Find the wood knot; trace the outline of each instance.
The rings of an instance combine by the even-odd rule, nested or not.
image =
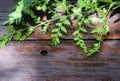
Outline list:
[[[46,50],[42,50],[40,53],[41,55],[46,56],[48,53],[48,51]]]

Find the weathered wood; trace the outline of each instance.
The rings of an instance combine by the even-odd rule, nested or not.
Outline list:
[[[54,46],[47,45],[45,41],[32,41],[16,42],[12,42],[8,44],[4,48],[0,49],[0,81],[119,81],[120,77],[120,59],[119,61],[120,55],[120,42],[115,40],[114,41],[110,40],[112,41],[105,41],[102,45],[102,47],[99,53],[90,57],[85,57],[83,54],[82,50],[78,47],[74,46],[74,45],[73,41],[66,41],[59,46],[54,47]],[[48,53],[46,56],[40,54],[42,50],[44,52],[45,49]],[[91,43],[95,41],[85,41],[88,43],[88,47],[91,47]]]
[[[49,32],[48,34],[44,34],[41,32],[41,28],[37,28],[34,32],[28,39],[51,39],[51,36]],[[111,32],[108,35],[105,36],[104,39],[120,39],[120,32],[116,32],[116,31]],[[68,34],[65,34],[65,36],[64,39],[73,39],[74,36],[72,34],[73,33],[73,30],[70,29],[68,30]],[[84,39],[95,39],[93,38],[94,35],[89,33],[85,33],[85,34],[83,34],[83,37]],[[116,27],[118,27],[117,25]],[[113,33],[114,32],[114,33]]]
[[[120,23],[119,19],[120,17],[120,13],[118,14],[119,13],[116,14],[111,17],[110,16],[109,14],[108,19],[109,20],[107,20],[110,27],[110,33],[104,38],[107,39],[119,39],[120,37]],[[0,3],[0,22],[2,22],[8,19],[8,14],[10,13],[11,9],[13,6],[14,5],[17,3],[17,0],[13,0],[9,1],[10,0],[6,0],[4,1],[2,2],[4,3]],[[41,27],[37,28],[36,31],[27,39],[51,39],[51,38],[50,34],[43,34],[41,31]],[[73,31],[73,29],[69,29],[68,32],[69,32],[66,36],[65,34],[65,39],[73,39],[72,33]],[[84,34],[84,39],[93,39],[93,36],[88,34]],[[98,23],[94,23],[95,26],[91,25],[86,26],[92,28],[101,26],[102,25]],[[6,31],[6,29],[2,27],[1,33],[0,34],[1,34],[0,37],[2,36],[2,33],[8,33],[8,31]],[[77,26],[76,21],[71,21],[73,22],[71,26],[69,27],[73,27],[76,28]],[[94,17],[97,15],[95,14],[94,14],[89,17]],[[119,20],[116,22],[114,21]]]
[[[5,12],[9,11],[7,12],[11,11],[11,8],[15,6],[15,4],[19,1],[17,0],[0,0],[0,12]]]
[[[120,17],[120,13],[118,14],[116,14],[112,16],[110,16],[111,12],[108,16],[107,22],[108,22],[110,30],[109,34],[105,36],[105,39],[120,39],[120,20],[119,22]],[[93,24],[85,25],[84,26],[88,31],[89,33],[87,33],[83,34],[83,38],[86,39],[93,39],[93,35],[92,34],[90,35],[90,32],[93,28],[100,27],[103,25],[100,23],[91,23]],[[39,28],[36,29],[34,33],[30,36],[30,38],[34,38],[45,39],[51,39],[50,33],[46,34],[44,34],[40,31],[42,30],[40,26]],[[73,39],[73,38],[72,34],[77,27],[77,22],[78,21],[74,20],[70,22],[73,22],[70,24],[73,24],[69,26],[71,27],[68,29],[68,34],[66,34],[64,39]],[[90,15],[89,18],[96,17],[97,17],[96,14],[92,14],[94,15]]]
[[[120,39],[120,28],[119,30],[120,26],[120,22],[118,23],[117,23],[113,24],[115,23],[111,24],[111,29],[110,30],[111,32],[103,38],[108,39]],[[42,33],[41,28],[40,26],[38,29],[37,27],[33,34],[29,37],[27,38],[28,40],[33,39],[51,39],[51,37],[50,33],[44,34]],[[72,33],[74,32],[74,29],[68,29],[68,34],[65,34],[65,35],[64,39],[73,39]],[[83,38],[86,39],[93,39],[93,36],[95,36],[89,33],[85,33],[84,35],[83,33]],[[0,33],[0,37],[2,37],[2,34],[6,33],[10,33],[6,30],[6,27],[2,26],[0,26],[1,32]],[[7,18],[6,17],[6,19],[7,19]],[[3,18],[3,20],[4,20],[4,19]],[[113,29],[112,30],[112,28],[113,28]]]
[[[19,42],[13,41],[6,46],[0,49],[0,81],[119,81],[120,79],[120,31],[120,21],[118,21],[114,23],[120,16],[119,17],[120,14],[116,14],[110,18],[108,18],[108,20],[111,30],[110,34],[104,39],[106,39],[102,44],[101,48],[98,54],[96,54],[90,57],[85,57],[83,52],[81,48],[77,47],[73,41],[71,39],[74,37],[70,35],[73,31],[74,30],[69,29],[69,34],[65,36],[65,39],[69,39],[67,40],[62,39],[62,44],[58,46],[52,46],[47,44],[49,41],[45,39],[51,39],[50,35],[48,34],[42,34],[40,28],[37,28],[33,34],[26,40],[28,41]],[[0,6],[0,22],[3,21],[7,20],[7,16],[10,12],[11,11],[11,7],[18,1],[16,0],[0,0],[1,1]],[[88,39],[93,39],[91,35],[85,34],[84,37],[89,48],[91,48],[94,41],[95,40],[90,40]],[[6,30],[4,26],[0,27],[0,37],[1,37],[3,33],[10,33]],[[75,20],[74,22],[73,20],[74,28],[76,25]],[[43,39],[42,41],[39,39]]]

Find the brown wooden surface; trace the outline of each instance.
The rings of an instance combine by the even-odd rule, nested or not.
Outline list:
[[[120,42],[116,40],[112,41],[104,41],[104,42],[99,53],[90,57],[86,57],[84,56],[82,51],[79,47],[75,47],[73,41],[67,41],[63,43],[59,46],[54,47],[54,46],[47,45],[45,41],[32,41],[16,42],[12,42],[8,44],[8,45],[1,49],[0,50],[0,81],[119,81],[120,79]],[[44,56],[39,53],[42,51],[44,50],[48,51],[48,55]],[[94,41],[87,41],[87,45],[88,43],[90,48],[91,44]]]
[[[108,16],[108,21],[107,19],[110,29],[110,33],[104,38],[107,39],[119,39],[120,37],[120,20],[119,22],[120,17],[120,13],[118,13],[112,16]],[[9,1],[10,0],[7,0],[3,1],[3,3],[0,3],[0,22],[3,21],[7,20],[8,19],[8,15],[11,11],[12,7],[14,7],[14,6],[17,2],[17,0],[13,0]],[[51,37],[49,33],[47,34],[43,34],[41,31],[41,27],[40,27],[36,29],[35,32],[27,39],[51,39]],[[72,33],[73,31],[73,29],[68,29],[68,34],[64,36],[66,37],[63,39],[73,39]],[[88,33],[84,33],[86,34],[83,34],[84,39],[93,39],[93,35],[91,33],[91,35]],[[7,33],[9,32],[4,28],[6,27],[0,27],[1,33],[0,31],[0,36],[1,38],[2,34]],[[100,27],[101,25],[102,24],[94,23],[95,26],[91,25],[86,26],[87,29],[90,28],[94,28],[96,25],[96,27]],[[76,22],[75,20],[71,22],[72,26],[69,27],[73,28],[76,28],[77,26]],[[89,17],[94,17],[97,15],[95,14],[94,14]],[[88,30],[89,31],[91,29]]]
[[[50,35],[41,34],[40,30],[42,30],[39,28],[35,30],[35,31],[28,40],[21,42],[12,41],[12,42],[8,44],[0,50],[0,81],[120,81],[120,31],[120,23],[119,21],[115,23],[109,23],[111,29],[110,33],[102,44],[101,48],[98,54],[96,54],[90,57],[85,57],[83,51],[79,47],[75,46],[74,42],[70,39],[74,38],[68,34],[68,35],[64,38],[69,40],[62,40],[62,44],[58,46],[51,46],[47,44],[50,41],[46,40],[39,40],[42,39],[51,39]],[[0,0],[0,22],[5,20],[9,17],[6,16],[11,12],[11,7],[18,1],[16,0]],[[92,39],[92,36],[88,35],[85,34],[84,36],[88,45],[89,48],[91,48],[94,41],[95,40],[89,40]],[[108,22],[113,22],[118,19],[120,18],[119,14],[117,14],[110,18],[109,20],[108,18]],[[8,31],[4,29],[6,28],[1,26],[0,29],[0,35],[1,37],[3,33],[8,33]],[[48,52],[47,55],[43,56],[46,51]]]

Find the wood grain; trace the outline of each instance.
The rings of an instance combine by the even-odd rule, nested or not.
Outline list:
[[[102,48],[101,48],[99,53],[94,55],[90,57],[85,57],[83,52],[80,48],[75,46],[73,42],[74,41],[66,41],[61,44],[62,45],[56,46],[55,47],[53,46],[47,45],[45,41],[33,41],[15,42],[15,41],[8,44],[4,48],[0,49],[0,80],[3,81],[119,81],[120,75],[120,59],[119,61],[120,55],[120,42],[118,41],[113,40],[111,41],[106,41],[102,44]],[[46,56],[40,54],[42,50],[46,50],[48,52]],[[91,44],[95,41],[86,41],[88,45],[88,47],[91,47]]]
[[[120,13],[118,13],[112,16],[108,15],[108,19],[107,21],[109,25],[110,29],[110,31],[108,35],[104,37],[106,38],[104,39],[120,39],[120,20],[119,22],[120,17]],[[4,3],[0,3],[0,22],[2,22],[8,19],[8,15],[11,11],[11,9],[17,2],[17,0],[13,0],[9,1],[10,0],[6,0],[4,1],[2,2]],[[41,27],[40,27],[36,29],[35,32],[27,39],[51,39],[50,33],[46,34],[43,34],[41,31]],[[73,39],[72,33],[74,29],[71,28],[77,28],[77,25],[76,20],[74,20],[70,22],[73,22],[70,24],[73,24],[69,26],[70,28],[68,30],[68,34],[65,35],[64,39]],[[94,23],[93,22],[94,26],[92,25],[86,25],[85,28],[87,28],[90,33],[90,31],[91,29],[89,28],[93,28],[98,27],[102,25],[98,23]],[[93,39],[93,35],[91,33],[91,35],[88,33],[84,33],[86,34],[83,34],[84,39]],[[0,27],[2,30],[0,34],[1,34],[0,37],[2,36],[2,33],[8,33],[4,27]],[[96,17],[96,14],[93,14],[88,17]],[[6,4],[10,4],[8,5],[6,7]],[[43,14],[41,14],[44,16],[47,16]],[[117,22],[114,21],[118,20],[117,21]]]
[[[0,81],[120,81],[120,34],[119,30],[120,26],[120,21],[114,23],[115,20],[119,19],[120,15],[120,14],[116,14],[110,18],[108,18],[109,25],[111,29],[111,32],[106,36],[104,41],[102,44],[100,51],[94,55],[90,57],[85,57],[83,52],[82,49],[77,46],[75,46],[75,44],[73,40],[73,36],[71,36],[73,30],[69,29],[69,34],[65,35],[65,37],[62,41],[61,45],[57,46],[53,46],[46,44],[51,40],[45,40],[47,39],[51,39],[50,34],[42,34],[41,32],[41,28],[37,28],[33,34],[25,41],[21,42],[15,41],[15,40],[10,43],[9,43],[4,47],[0,49]],[[18,2],[16,1],[18,0],[0,0],[0,22],[3,21],[7,20],[8,16],[7,16],[11,11],[11,7]],[[95,41],[92,36],[93,35],[84,34],[84,39],[90,49]],[[4,26],[0,26],[0,37],[5,33],[10,33]],[[75,28],[76,24],[76,21],[73,21],[73,25]],[[100,25],[98,24],[96,23],[96,25]]]
[[[0,12],[5,12],[9,11],[7,12],[11,11],[12,7],[16,6],[14,5],[19,1],[17,0],[0,0]]]

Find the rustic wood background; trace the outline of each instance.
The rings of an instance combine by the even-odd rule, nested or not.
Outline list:
[[[102,45],[99,53],[94,55],[90,57],[85,57],[83,52],[79,47],[75,46],[75,44],[71,36],[67,35],[66,35],[65,39],[62,40],[62,44],[58,46],[54,47],[47,44],[50,38],[49,34],[47,35],[42,34],[39,30],[39,28],[25,41],[21,42],[13,41],[4,47],[0,49],[0,81],[120,81],[120,21],[114,22],[114,21],[119,19],[120,18],[120,14],[118,13],[116,14],[110,18],[108,18],[108,22],[112,31],[105,39],[105,40]],[[8,19],[8,15],[11,11],[12,6],[17,3],[17,0],[0,0],[0,22],[4,21]],[[89,35],[86,35],[85,38],[89,48],[90,47],[94,41]],[[1,26],[0,29],[0,37],[1,37],[3,33],[8,33],[8,31],[4,28],[6,27]]]

